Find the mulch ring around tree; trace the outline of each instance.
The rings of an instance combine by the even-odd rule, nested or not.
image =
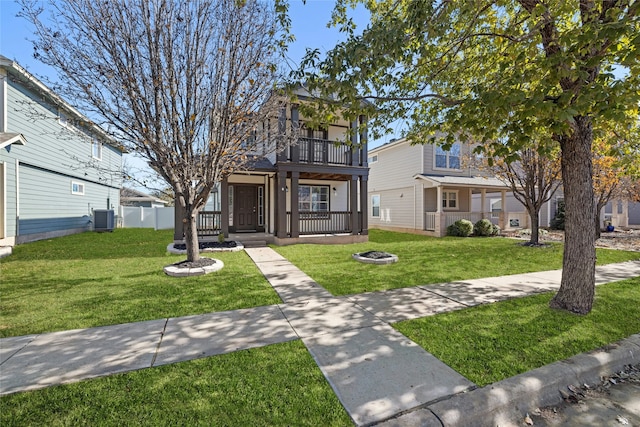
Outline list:
[[[165,274],[175,277],[185,277],[202,275],[218,271],[224,267],[224,264],[221,260],[203,257],[195,261],[191,261],[183,260],[167,266],[163,268]]]
[[[398,262],[398,256],[396,255],[381,251],[376,251],[375,250],[352,254],[352,258],[358,262],[382,265],[387,264]]]

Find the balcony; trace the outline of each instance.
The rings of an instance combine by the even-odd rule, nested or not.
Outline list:
[[[305,138],[299,138],[297,144],[287,146],[281,154],[279,161],[289,161],[295,163],[299,163],[325,165],[351,165],[360,166],[361,162],[357,155],[359,151],[358,147],[353,147],[343,142],[339,142],[321,139]]]

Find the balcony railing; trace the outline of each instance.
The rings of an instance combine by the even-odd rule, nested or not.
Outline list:
[[[285,150],[286,156],[286,160],[294,162],[315,164],[336,165],[352,165],[352,151],[350,146],[345,143],[321,139],[305,138],[299,138],[297,144],[290,146]]]
[[[200,211],[197,218],[196,223],[197,231],[199,236],[207,236],[218,235],[221,231],[221,211]]]
[[[325,234],[338,234],[351,232],[351,211],[334,211],[330,212],[299,212],[299,235]],[[291,235],[291,212],[287,212],[287,234]]]

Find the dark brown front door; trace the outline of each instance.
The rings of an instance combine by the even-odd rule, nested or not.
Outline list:
[[[253,186],[236,186],[236,201],[234,209],[234,223],[236,231],[243,231],[256,230],[257,228],[256,220],[257,204],[257,187]]]

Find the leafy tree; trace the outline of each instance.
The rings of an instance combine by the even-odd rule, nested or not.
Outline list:
[[[591,310],[595,287],[595,236],[593,230],[595,211],[592,181],[592,157],[593,127],[601,120],[611,120],[624,127],[637,120],[640,82],[640,62],[638,56],[640,41],[640,2],[627,0],[583,0],[553,1],[531,0],[337,0],[333,22],[349,36],[321,59],[318,50],[308,52],[296,79],[307,81],[312,93],[334,96],[353,108],[359,108],[363,99],[371,101],[368,112],[373,136],[386,129],[385,124],[397,119],[406,119],[410,125],[408,136],[418,143],[424,143],[439,132],[446,134],[445,148],[457,139],[489,142],[485,149],[492,155],[509,161],[515,159],[519,150],[529,147],[529,140],[540,132],[548,132],[559,146],[566,207],[566,232],[561,288],[549,305],[553,307],[584,314]],[[361,34],[356,34],[348,15],[349,7],[362,2],[371,13],[371,22]],[[318,105],[318,115],[335,114],[338,105]]]
[[[540,154],[543,148],[540,144],[537,148],[522,148],[515,153],[518,159],[508,162],[500,157],[475,157],[482,163],[476,166],[489,171],[499,179],[509,186],[515,198],[524,206],[531,220],[531,235],[529,244],[534,246],[539,244],[539,233],[540,211],[545,202],[549,201],[561,183],[561,168],[559,159],[551,154]]]
[[[51,1],[46,5],[52,16],[42,17],[41,1],[22,0],[22,15],[35,26],[35,57],[59,71],[59,84],[55,84],[56,91],[105,128],[129,150],[144,158],[172,189],[176,197],[176,214],[183,218],[188,261],[199,259],[196,220],[198,212],[204,205],[214,184],[246,164],[253,154],[263,155],[275,146],[271,140],[249,138],[254,130],[279,113],[282,98],[274,92],[274,84],[279,81],[278,69],[279,51],[286,42],[287,31],[280,31],[282,22],[286,24],[286,10],[279,1],[275,5],[253,0],[112,0],[108,1],[82,0]],[[269,137],[278,137],[273,129]]]
[[[620,137],[620,133],[614,129],[610,129],[601,133],[594,139],[593,150],[593,181],[596,210],[595,227],[596,238],[600,237],[601,231],[600,212],[613,199],[631,200],[632,181],[640,176],[640,151],[637,147],[637,141],[630,140]]]

